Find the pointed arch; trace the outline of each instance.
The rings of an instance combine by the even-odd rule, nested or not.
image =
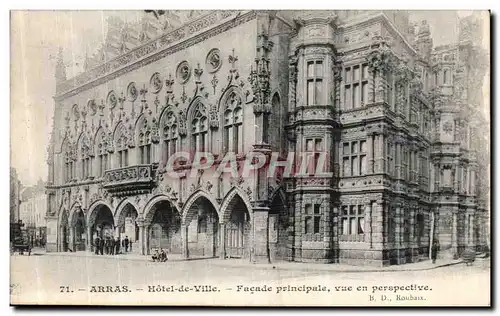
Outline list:
[[[232,209],[230,208],[235,201],[238,196],[243,202],[247,209],[250,221],[252,217],[252,207],[250,201],[247,199],[245,194],[237,187],[233,187],[226,195],[221,203],[221,207],[219,213],[221,222],[226,222],[230,219]]]
[[[86,221],[87,227],[91,226],[95,220],[98,214],[100,208],[104,207],[108,209],[111,213],[112,215],[112,206],[105,201],[103,200],[97,200],[89,206]]]
[[[153,218],[154,214],[154,208],[155,204],[156,204],[163,201],[169,203],[171,208],[175,210],[178,214],[180,217],[181,215],[181,211],[177,208],[176,204],[174,204],[170,198],[165,195],[161,194],[162,195],[157,195],[152,197],[146,204],[141,212],[143,220],[147,223],[151,222]]]
[[[220,210],[219,205],[215,199],[208,193],[201,189],[196,191],[187,199],[185,204],[182,210],[182,221],[183,223],[187,223],[189,219],[188,217],[188,213],[190,209],[199,199],[203,198],[210,202],[215,210],[217,214],[217,215],[220,219],[220,215],[219,210]]]
[[[129,205],[133,207],[136,211],[138,215],[139,216],[140,216],[140,212],[139,214],[140,209],[138,205],[132,201],[133,200],[129,198],[125,198],[119,203],[114,213],[114,215],[115,221],[117,226],[120,226],[124,220],[124,209],[125,211],[128,205]]]
[[[121,120],[117,125],[114,131],[113,136],[113,142],[116,158],[117,156],[118,167],[120,168],[128,166],[129,162],[129,145],[131,141],[131,136],[125,124]]]

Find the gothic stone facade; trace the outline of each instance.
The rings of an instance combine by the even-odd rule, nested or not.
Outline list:
[[[88,250],[95,236],[127,236],[136,242],[133,250],[147,255],[157,246],[187,257],[248,258],[252,261],[284,260],[379,265],[400,264],[427,259],[430,241],[439,239],[443,256],[459,256],[465,247],[480,248],[486,245],[488,219],[485,174],[488,157],[478,157],[485,144],[478,129],[482,127],[480,88],[486,67],[474,63],[487,58],[474,42],[474,21],[460,23],[461,38],[455,46],[434,48],[428,26],[423,22],[416,31],[405,12],[311,11],[213,11],[204,12],[176,27],[164,29],[157,20],[145,17],[138,33],[115,21],[99,54],[87,63],[86,72],[67,80],[62,61],[57,65],[54,127],[49,154],[48,212],[47,219],[47,251]],[[265,169],[248,178],[225,173],[217,177],[213,168],[194,172],[195,176],[173,179],[165,174],[165,162],[172,153],[182,151],[211,151],[218,165],[226,152],[235,152],[240,165],[252,152],[289,154],[329,152],[324,169],[334,177],[284,176],[266,177]],[[180,161],[176,168],[191,171],[191,161]]]

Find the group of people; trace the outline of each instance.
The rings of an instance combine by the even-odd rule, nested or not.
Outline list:
[[[104,238],[96,237],[94,241],[94,246],[95,254],[100,255],[113,255],[120,254],[122,248],[126,252],[132,251],[132,241],[126,235],[126,238],[120,241],[120,237],[113,238],[109,236]]]
[[[157,248],[152,256],[152,260],[155,262],[164,262],[168,260],[166,252],[162,248],[160,252]]]

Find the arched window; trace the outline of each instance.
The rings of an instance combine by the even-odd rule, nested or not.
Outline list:
[[[243,153],[243,127],[242,122],[243,118],[242,103],[241,98],[238,94],[233,91],[230,94],[225,103],[224,120],[224,151],[228,152]]]
[[[177,120],[173,112],[169,110],[166,114],[162,124],[163,128],[163,144],[164,162],[167,163],[169,158],[174,154],[175,154],[178,148],[178,131]]]
[[[142,118],[142,122],[139,125],[140,130],[138,136],[139,146],[139,160],[140,164],[152,164],[152,152],[151,135],[151,131],[148,125],[148,121],[146,118]]]
[[[81,169],[81,173],[82,179],[87,179],[91,174],[91,158],[90,147],[88,139],[86,135],[82,135],[80,139],[79,149],[80,157]]]
[[[125,125],[120,124],[120,125],[117,129],[115,136],[115,140],[116,152],[118,168],[122,168],[128,166],[128,141],[127,132],[124,126]]]
[[[198,103],[194,109],[191,122],[192,148],[195,152],[205,152],[208,148],[208,121],[205,104]]]
[[[64,182],[68,182],[72,180],[74,177],[74,173],[75,169],[73,157],[73,149],[68,139],[65,139],[64,141],[63,148],[64,162],[63,178]]]
[[[104,175],[105,170],[107,170],[110,164],[109,163],[109,157],[107,149],[108,148],[108,144],[105,133],[104,132],[102,128],[101,128],[96,135],[95,144],[96,142],[96,152],[98,164],[98,177],[103,177]]]

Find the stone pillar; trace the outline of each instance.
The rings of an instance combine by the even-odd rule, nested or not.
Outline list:
[[[270,263],[269,242],[269,207],[254,207],[252,219],[253,219],[252,228],[252,241],[253,255],[251,259],[253,263],[258,262],[265,262]]]
[[[401,179],[402,177],[402,173],[401,169],[402,165],[401,166],[402,158],[401,143],[399,139],[398,139],[396,143],[396,156],[395,163],[396,177],[397,179]]]
[[[91,227],[87,227],[87,250],[91,252],[95,251],[94,246],[93,238],[92,229]]]
[[[378,173],[383,173],[384,171],[384,163],[385,159],[384,154],[384,137],[383,133],[381,133],[377,135],[376,140],[376,146],[377,154],[375,162],[375,172]]]
[[[368,158],[368,167],[367,174],[373,174],[374,172],[374,167],[373,169],[374,163],[374,151],[373,144],[374,146],[373,137],[374,137],[373,133],[369,133],[367,136],[367,144],[368,154],[367,152]],[[340,164],[343,165],[343,164],[344,163]]]
[[[144,250],[145,250],[144,243],[144,223],[139,221],[137,221],[137,224],[139,228],[139,240],[138,245],[140,249],[140,253],[141,255],[145,255],[146,254]]]
[[[76,251],[75,246],[75,228],[70,225],[68,225],[69,241],[69,246],[68,246],[73,252]]]
[[[365,206],[365,241],[369,246],[370,250],[371,249],[373,248],[372,237],[372,208],[371,202],[368,202]]]
[[[150,230],[149,232],[151,225],[149,224],[145,224],[144,227],[144,231],[145,249],[145,253],[146,255],[150,255],[151,254],[150,245]]]
[[[373,223],[371,231],[371,242],[374,249],[381,250],[383,249],[384,232],[383,227],[384,222],[383,221],[383,200],[376,200],[371,206],[371,219]]]
[[[189,258],[188,236],[188,231],[189,225],[187,224],[182,224],[181,227],[181,232],[182,252],[182,258],[186,260]]]
[[[119,226],[115,226],[114,231],[115,229],[115,237],[119,237],[120,239],[120,228]]]
[[[457,210],[453,210],[452,217],[452,232],[451,245],[451,249],[453,256],[454,259],[458,258],[458,237],[457,232],[458,234],[457,220],[458,212]]]
[[[220,236],[219,241],[219,259],[223,259],[222,260],[226,259],[226,226],[225,222],[221,222],[219,225],[219,232]]]

